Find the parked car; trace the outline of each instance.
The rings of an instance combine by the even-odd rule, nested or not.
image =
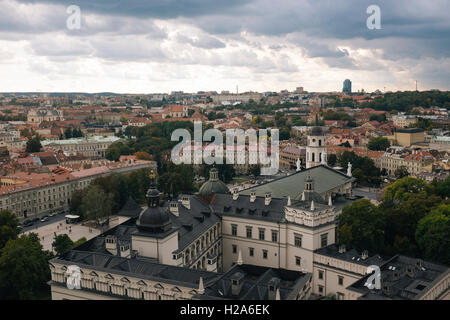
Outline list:
[[[43,216],[40,220],[41,222],[45,222],[49,220],[48,216]]]
[[[36,217],[32,219],[30,219],[32,220],[30,221],[34,223],[39,221],[40,219],[37,217]]]
[[[57,212],[56,211],[51,213],[50,212],[49,217],[53,217],[57,215]]]
[[[26,220],[23,222],[23,226],[26,227],[32,226],[34,223],[30,220]]]

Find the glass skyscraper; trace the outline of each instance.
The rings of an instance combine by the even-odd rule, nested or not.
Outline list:
[[[343,84],[343,92],[346,93],[351,93],[352,91],[351,86],[352,84],[350,80],[348,79],[346,79]]]

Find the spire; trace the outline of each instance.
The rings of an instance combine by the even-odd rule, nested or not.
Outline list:
[[[204,294],[205,290],[204,289],[203,279],[201,276],[199,280],[199,284],[198,293],[200,294]]]
[[[314,200],[311,201],[311,206],[310,210],[313,211],[315,210]]]
[[[315,126],[316,126],[320,125],[318,123],[318,115],[316,112],[315,119]]]
[[[328,206],[332,206],[332,198],[330,193],[328,200]]]
[[[280,296],[280,292],[279,288],[277,288],[275,298],[275,300],[281,300]]]
[[[238,265],[242,265],[243,263],[242,254],[241,250],[239,250],[237,263]]]
[[[290,206],[291,206],[291,198],[289,195],[288,198],[287,205]]]

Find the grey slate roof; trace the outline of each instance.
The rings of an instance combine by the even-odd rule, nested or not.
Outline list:
[[[130,195],[125,204],[122,208],[117,215],[121,216],[134,217],[138,217],[142,209],[136,202]]]
[[[231,216],[275,222],[282,222],[285,216],[284,211],[284,206],[287,205],[287,199],[275,199],[273,198],[268,206],[265,205],[265,197],[257,197],[253,203],[250,202],[250,196],[246,195],[239,195],[238,200],[233,200],[232,195],[222,194],[216,194],[212,206],[215,212],[220,216]]]
[[[176,252],[182,251],[208,229],[220,220],[218,216],[212,212],[211,208],[195,196],[189,195],[191,211],[187,209],[178,202],[179,217],[177,217],[171,213],[168,214],[172,224],[171,229],[164,233],[158,234],[149,234],[139,231],[136,226],[136,217],[129,220],[107,231],[101,235],[88,241],[77,248],[79,250],[107,253],[105,249],[105,240],[106,236],[111,235],[116,236],[118,240],[127,241],[131,241],[132,234],[162,238],[178,230],[179,236],[178,249]],[[165,211],[167,208],[167,203],[162,207]]]
[[[360,300],[417,300],[437,283],[444,278],[450,278],[450,268],[444,266],[414,258],[397,255],[387,261],[380,267],[381,273],[381,284],[382,288],[379,290],[370,290],[364,285],[370,275],[364,277],[347,288],[349,290],[358,292],[363,294]],[[449,288],[445,291],[448,292]]]
[[[71,250],[62,256],[50,260],[50,263],[69,264],[75,264],[82,268],[87,268],[104,272],[126,276],[135,277],[155,281],[159,281],[175,285],[182,285],[187,287],[198,288],[199,278],[203,278],[204,283],[209,283],[221,277],[217,273],[160,264],[146,260],[135,258],[129,259],[100,253]]]
[[[304,170],[285,177],[280,178],[242,191],[239,193],[242,195],[250,195],[251,191],[255,191],[257,196],[263,197],[266,193],[270,192],[274,198],[282,198],[290,196],[293,199],[301,199],[301,195],[304,189],[305,181],[309,175],[314,181],[314,190],[321,195],[330,190],[350,182],[354,182],[355,178],[347,176],[341,172],[333,169],[325,165],[320,165],[315,167]]]
[[[236,265],[218,279],[205,288],[205,295],[196,295],[195,298],[206,299],[222,299],[245,300],[268,300],[268,288],[270,283],[275,279],[279,286],[281,300],[294,299],[299,291],[311,277],[311,273],[305,273],[282,269],[274,269],[260,266],[248,265]],[[243,282],[239,295],[232,295],[232,279],[239,274]]]
[[[380,266],[385,263],[389,259],[386,257],[384,257],[378,254],[369,254],[369,257],[365,259],[361,259],[363,253],[353,248],[347,248],[344,253],[339,253],[339,246],[335,244],[323,248],[317,249],[314,253],[330,257],[357,264],[366,266],[375,265]]]

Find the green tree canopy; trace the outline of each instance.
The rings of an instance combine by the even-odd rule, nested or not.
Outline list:
[[[446,265],[450,265],[450,205],[441,205],[419,221],[415,235],[415,238],[426,259],[442,263]]]
[[[350,205],[345,207],[339,216],[338,233],[339,242],[351,247],[361,250],[368,250],[372,252],[377,252],[383,248],[384,242],[384,232],[385,222],[384,217],[380,210],[367,199],[363,199],[355,202]]]
[[[17,218],[14,214],[7,210],[1,210],[0,213],[0,249],[4,247],[8,240],[12,240],[16,239],[20,232],[19,228],[18,227],[18,222],[19,222]]]
[[[49,288],[46,282],[50,280],[50,272],[47,259],[48,259],[47,253],[42,250],[42,247],[36,234],[23,235],[17,239],[8,241],[4,247],[0,251],[0,299],[19,299],[23,300],[40,298],[44,294],[49,296]]]
[[[61,255],[68,251],[72,249],[74,243],[73,242],[67,234],[62,234],[55,237],[53,243],[52,242],[52,247],[55,251],[57,255]]]
[[[27,141],[26,146],[26,152],[30,153],[39,152],[41,151],[42,146],[40,142],[40,137],[37,135]]]
[[[390,143],[388,139],[384,137],[374,137],[370,139],[368,143],[368,149],[376,151],[384,151],[388,148],[390,147]]]

